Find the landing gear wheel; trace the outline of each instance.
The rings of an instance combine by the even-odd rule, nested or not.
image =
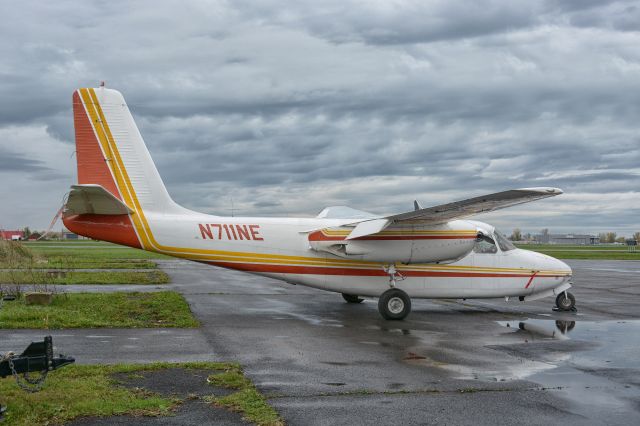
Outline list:
[[[575,297],[571,293],[567,292],[562,292],[557,296],[556,301],[556,305],[559,310],[564,311],[570,311],[574,309],[575,305]]]
[[[380,313],[382,317],[388,320],[402,320],[411,312],[411,301],[408,295],[403,291],[397,288],[393,288],[384,292],[379,298],[378,307]]]
[[[353,304],[361,303],[365,300],[355,295],[343,293],[342,294],[343,299],[348,303]]]

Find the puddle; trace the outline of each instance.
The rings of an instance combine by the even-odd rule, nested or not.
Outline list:
[[[581,411],[589,414],[591,418],[616,423],[616,417],[627,410],[636,411],[640,393],[640,321],[605,321],[597,322],[583,321],[566,323],[541,320],[527,320],[518,324],[520,330],[535,335],[537,339],[564,340],[564,342],[554,342],[562,345],[570,341],[591,343],[583,348],[574,345],[567,358],[557,363],[551,362],[554,368],[531,374],[527,379],[546,388],[556,388],[558,394],[575,404],[581,406]],[[551,351],[561,351],[562,347],[553,349],[553,344],[546,347]]]
[[[498,321],[499,327],[484,328],[485,333],[457,333],[453,330],[447,333],[414,332],[419,338],[419,345],[406,348],[402,360],[407,363],[446,371],[455,379],[505,382],[519,380],[532,382],[574,405],[580,406],[579,413],[588,413],[589,418],[612,423],[623,422],[628,413],[637,413],[640,405],[640,320],[618,321],[595,321],[539,319],[527,319],[518,321]]]
[[[625,368],[640,369],[640,321],[636,320],[628,321],[565,321],[539,320],[526,320],[524,321],[497,322],[506,327],[520,332],[524,341],[555,340],[570,340],[589,343],[583,350],[571,350],[570,362],[584,368]]]
[[[419,345],[407,347],[401,359],[406,363],[444,370],[456,379],[506,382],[517,380],[525,380],[539,384],[542,388],[554,388],[559,392],[568,393],[567,397],[582,404],[598,400],[611,407],[626,405],[633,401],[638,404],[640,396],[640,321],[583,321],[543,319],[526,319],[518,321],[497,321],[501,327],[486,329],[487,333],[467,334],[423,332],[413,332],[419,339]]]
[[[530,335],[531,340],[534,340],[547,338],[559,340],[565,340],[569,339],[568,335],[575,327],[576,322],[572,321],[556,320],[558,321],[544,320],[528,320],[524,321],[503,321],[498,323],[508,328],[521,331],[526,332]],[[529,339],[525,339],[525,343],[529,342]]]

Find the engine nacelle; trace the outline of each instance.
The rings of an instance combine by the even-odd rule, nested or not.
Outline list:
[[[473,249],[478,233],[478,229],[470,223],[463,221],[453,221],[446,224],[425,227],[412,225],[392,226],[378,233],[350,240],[345,239],[353,229],[352,227],[328,228],[309,234],[309,244],[313,250],[327,252],[343,258],[385,263],[400,263],[407,264],[452,262],[465,256]]]

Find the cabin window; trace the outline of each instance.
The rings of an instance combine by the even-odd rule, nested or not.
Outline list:
[[[495,243],[493,239],[485,235],[481,235],[476,242],[473,250],[475,253],[486,254],[492,254],[497,253],[497,248]]]
[[[516,248],[500,231],[496,229],[494,232],[495,237],[498,245],[503,252],[516,249]]]

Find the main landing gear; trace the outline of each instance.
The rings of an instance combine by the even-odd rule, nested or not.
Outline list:
[[[411,301],[407,293],[395,287],[398,280],[404,280],[404,277],[396,269],[394,264],[386,266],[382,268],[389,276],[389,284],[391,288],[383,293],[380,297],[378,303],[378,308],[382,317],[388,320],[402,320],[411,312]]]
[[[379,298],[378,307],[379,311],[383,318],[390,320],[402,320],[411,312],[411,301],[408,295],[402,290],[395,288],[391,288],[383,293]]]
[[[406,292],[396,287],[396,283],[405,279],[396,269],[395,265],[391,264],[382,268],[389,277],[389,284],[390,288],[380,295],[378,303],[378,308],[382,317],[387,320],[403,320],[411,311],[411,300]],[[357,295],[342,293],[342,296],[347,303],[354,304],[360,303],[364,300]]]
[[[575,297],[571,293],[564,291],[557,296],[556,301],[556,305],[558,310],[565,311],[575,311]]]
[[[361,298],[357,295],[342,293],[342,296],[343,298],[347,303],[354,304],[360,303],[364,301],[365,300]]]

